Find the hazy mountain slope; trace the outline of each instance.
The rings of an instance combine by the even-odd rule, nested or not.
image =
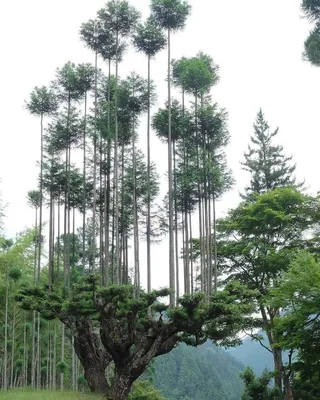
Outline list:
[[[171,400],[239,400],[243,389],[243,385],[239,375],[244,368],[242,364],[233,358],[224,350],[215,346],[210,343],[207,343],[202,346],[195,348],[182,345],[167,355],[157,358],[155,365],[155,386],[163,393],[165,397]]]

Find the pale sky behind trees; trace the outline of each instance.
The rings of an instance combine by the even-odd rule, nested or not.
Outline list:
[[[320,101],[320,70],[302,60],[303,43],[312,27],[302,16],[300,9],[301,0],[188,0],[193,8],[185,30],[172,37],[172,57],[177,59],[183,56],[191,57],[201,50],[210,55],[220,67],[220,81],[212,92],[213,100],[228,111],[231,142],[227,149],[227,159],[236,180],[235,188],[225,195],[218,204],[218,216],[239,203],[239,193],[248,182],[249,177],[239,166],[249,142],[257,112],[261,106],[272,129],[279,128],[278,142],[284,146],[287,155],[292,155],[297,165],[297,178],[304,180],[313,194],[319,189]],[[0,166],[1,190],[4,200],[8,204],[6,221],[7,234],[11,236],[34,223],[34,211],[28,207],[26,197],[29,190],[36,189],[36,182],[39,170],[36,163],[40,156],[40,137],[39,120],[29,115],[24,108],[24,103],[34,86],[48,85],[53,78],[57,67],[61,67],[69,60],[76,63],[94,62],[94,56],[79,39],[79,28],[82,22],[95,17],[96,11],[104,6],[107,0],[0,0],[1,71],[0,78],[1,95],[0,100],[1,119]],[[167,285],[169,275],[167,242],[152,248],[153,287]],[[152,62],[152,76],[157,86],[158,98],[156,108],[162,107],[166,98],[166,49]],[[124,78],[133,70],[142,76],[147,77],[147,64],[145,56],[132,50],[125,55],[119,70],[120,76]],[[163,175],[167,169],[167,147],[152,136],[152,157],[162,178],[162,190],[168,187]],[[149,0],[131,0],[131,4],[138,8],[146,17],[149,12]],[[141,246],[143,282],[145,282],[145,246]],[[146,129],[143,119],[139,130],[146,138]],[[146,141],[141,141],[140,147],[146,151]],[[100,62],[99,66],[106,71],[106,66]],[[179,93],[174,91],[174,97],[179,98]]]

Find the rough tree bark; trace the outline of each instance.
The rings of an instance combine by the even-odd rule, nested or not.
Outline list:
[[[106,394],[108,391],[108,384],[105,371],[108,365],[111,361],[111,357],[104,348],[103,349],[100,343],[99,334],[93,332],[90,320],[82,321],[79,319],[76,323],[75,329],[73,327],[74,347],[75,351],[84,369],[84,374],[91,391],[97,393]]]

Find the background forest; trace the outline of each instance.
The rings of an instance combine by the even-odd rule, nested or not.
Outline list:
[[[80,26],[79,39],[91,55],[91,63],[68,61],[57,68],[47,86],[34,86],[24,107],[38,122],[38,174],[36,186],[28,192],[26,201],[33,212],[33,225],[11,238],[4,230],[6,207],[2,200],[0,206],[0,386],[4,391],[25,388],[98,393],[112,400],[165,398],[174,400],[205,399],[318,399],[320,395],[318,346],[320,293],[319,234],[320,197],[309,189],[308,180],[297,177],[295,162],[279,142],[279,130],[270,126],[262,109],[257,113],[248,147],[238,167],[246,172],[247,182],[240,191],[239,203],[219,214],[224,195],[236,186],[233,172],[228,164],[227,147],[230,142],[227,110],[216,101],[215,90],[219,85],[221,69],[213,57],[200,49],[192,55],[176,57],[173,45],[192,16],[192,5],[183,0],[151,0],[148,17],[127,1],[111,0]],[[320,66],[320,1],[303,0],[301,10],[313,28],[304,41],[303,59],[314,66]],[[263,362],[257,365],[241,351],[259,345]],[[160,84],[153,80],[160,52],[166,57]],[[133,52],[141,54],[143,62],[136,71],[131,56]],[[245,346],[225,351],[217,346],[235,347],[241,343],[245,337]],[[158,151],[157,146],[166,149],[165,157]],[[126,75],[124,65],[129,65],[130,72]]]

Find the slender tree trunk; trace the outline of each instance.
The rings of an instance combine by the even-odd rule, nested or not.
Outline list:
[[[178,211],[177,207],[176,176],[176,149],[175,142],[173,142],[173,165],[174,177],[173,181],[174,189],[174,228],[175,234],[174,239],[175,237],[175,253],[176,275],[176,301],[178,301],[180,294],[179,270],[179,250],[178,229]],[[188,289],[189,285],[187,281],[187,284],[185,288],[185,292],[188,293]]]
[[[8,390],[8,379],[7,375],[8,363],[8,346],[7,348],[8,342],[8,313],[9,293],[9,279],[8,272],[7,270],[6,277],[6,285],[5,306],[5,335],[4,341],[5,339],[4,346],[4,357],[3,382],[3,386],[4,390]]]
[[[63,324],[61,324],[61,361],[64,362],[65,354],[65,325]],[[63,391],[64,389],[64,373],[60,373],[60,390]]]
[[[14,370],[15,352],[15,334],[16,316],[16,303],[14,303],[13,308],[12,327],[12,336],[11,340],[12,340],[11,359],[11,388],[15,387],[14,386]]]
[[[286,373],[284,373],[283,380],[283,384],[285,392],[285,396],[286,400],[294,400],[294,396],[291,384],[290,379]]]
[[[194,291],[194,267],[193,258],[191,254],[190,262],[191,278],[191,293],[195,292]],[[190,234],[191,250],[192,248],[192,242],[193,238],[192,233],[192,224],[191,211],[190,209],[188,213],[189,215],[189,222]]]
[[[52,377],[52,389],[55,390],[56,390],[56,366],[57,344],[57,323],[58,322],[54,321],[54,328],[53,345],[53,349],[52,372],[53,370]]]
[[[110,251],[109,247],[110,225],[110,206],[111,184],[111,59],[109,59],[108,68],[108,104],[107,127],[108,132],[107,145],[107,182],[105,182],[105,211],[104,209],[105,217],[105,277],[105,284],[107,288],[109,285],[109,277]]]
[[[40,318],[40,313],[38,313],[37,320],[37,347],[36,366],[36,375],[37,373],[36,380],[36,385],[37,389],[41,388],[41,345],[40,324],[41,316]]]
[[[83,145],[83,203],[82,205],[83,209],[82,222],[82,253],[83,251],[82,258],[82,262],[83,274],[85,271],[85,264],[86,256],[85,258],[86,250],[86,144],[87,122],[87,92],[85,93],[84,116],[84,122]]]
[[[53,243],[54,239],[53,234],[53,198],[52,189],[50,189],[50,196],[49,217],[49,261],[48,259],[49,269],[48,273],[49,277],[49,290],[51,291],[53,280]]]
[[[118,58],[119,36],[119,32],[116,32],[116,76],[115,99],[115,137],[114,160],[114,194],[115,204],[114,202],[115,210],[115,271],[115,283],[118,284],[120,283],[120,267],[119,260],[120,256],[119,235],[119,212],[118,178],[118,143],[119,139],[118,134],[118,81],[119,65]]]
[[[27,322],[26,314],[25,312],[24,319],[23,339],[23,372],[22,370],[23,375],[22,382],[21,382],[23,387],[29,386],[28,385],[27,379],[28,371],[28,367],[27,348],[27,326],[26,322]]]
[[[94,173],[93,180],[93,215],[92,248],[92,272],[95,276],[96,271],[95,270],[96,246],[96,200],[97,180],[96,176],[97,172],[97,165],[96,161],[97,153],[97,119],[98,105],[97,92],[98,68],[97,64],[98,60],[98,54],[96,49],[95,56],[95,91],[94,96],[95,100],[93,101],[95,102],[94,109],[95,107],[94,116],[94,141],[93,146],[94,144],[93,158],[94,168],[93,175]]]
[[[218,267],[217,252],[217,248],[216,221],[216,202],[215,195],[213,195],[213,231],[214,251],[214,291],[217,292],[218,288]]]
[[[99,164],[99,175],[100,179],[99,198],[100,203],[99,208],[99,213],[100,211],[99,218],[100,222],[99,227],[99,236],[100,244],[99,255],[100,277],[100,282],[101,286],[103,285],[104,277],[105,276],[104,269],[104,237],[103,233],[104,217],[104,208],[102,200],[103,188],[102,180],[103,172],[103,148],[102,137],[100,134],[99,147],[99,158],[100,156]]]
[[[139,240],[138,217],[137,203],[136,182],[136,160],[135,137],[135,115],[133,115],[133,127],[132,152],[133,174],[133,203],[134,225],[134,254],[135,264],[134,262],[135,268],[135,278],[136,296],[139,297],[140,295],[140,276],[139,253]],[[133,90],[133,97],[135,95]]]
[[[150,66],[151,62],[151,58],[148,54],[148,103],[147,126],[147,186],[148,190],[147,207],[147,289],[149,294],[151,291],[151,232],[151,191],[150,186],[151,164],[151,146],[150,142],[151,112],[150,96],[151,96],[150,92],[151,84],[151,70]]]
[[[175,288],[174,251],[173,218],[173,195],[172,191],[173,187],[172,164],[172,126],[171,103],[171,32],[168,28],[168,184],[169,206],[169,286],[172,291],[170,295],[170,306],[174,308],[175,302],[175,296],[174,292]]]

